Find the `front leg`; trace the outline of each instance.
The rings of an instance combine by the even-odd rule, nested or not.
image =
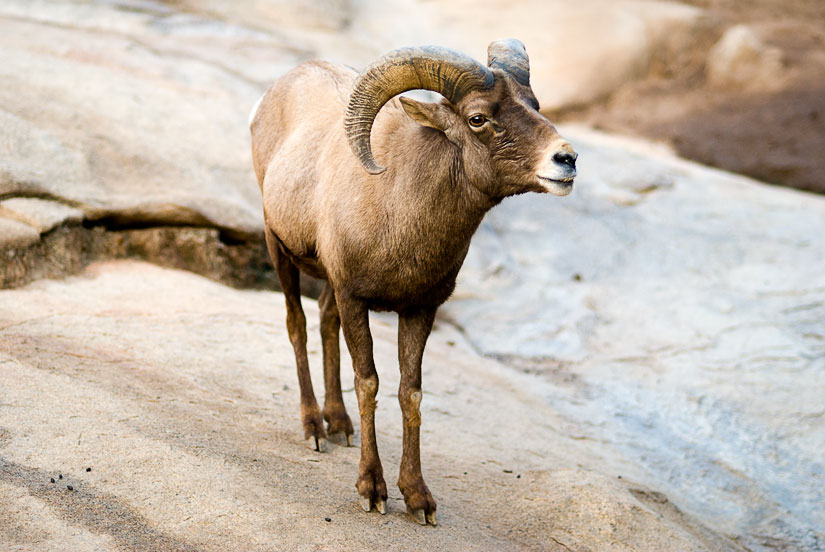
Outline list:
[[[399,314],[398,341],[399,361],[401,373],[401,378],[398,396],[402,411],[404,423],[403,430],[403,449],[398,482],[399,487],[404,497],[408,512],[418,523],[436,525],[436,503],[423,479],[420,460],[420,427],[421,423],[420,404],[422,398],[421,381],[421,365],[424,348],[433,324],[436,308],[428,308]]]
[[[379,382],[373,358],[373,344],[369,326],[368,308],[365,302],[342,293],[335,293],[343,333],[352,358],[355,375],[355,387],[359,404],[361,433],[361,453],[359,465],[359,475],[356,486],[361,499],[361,505],[365,511],[370,511],[373,506],[382,514],[386,513],[387,491],[377,447],[374,420],[377,403],[376,398]]]

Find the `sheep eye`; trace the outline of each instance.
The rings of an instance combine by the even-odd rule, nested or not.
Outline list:
[[[487,119],[482,115],[475,115],[470,117],[468,121],[471,126],[477,128],[483,126]]]

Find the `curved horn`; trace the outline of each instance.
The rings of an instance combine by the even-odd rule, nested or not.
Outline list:
[[[529,77],[530,79],[529,59],[524,44],[520,41],[512,38],[497,40],[491,43],[488,48],[488,67],[502,69],[508,73],[520,84],[526,86],[530,86]]]
[[[396,95],[413,89],[423,89],[438,92],[454,104],[473,90],[492,88],[494,79],[493,74],[489,69],[470,57],[450,49],[433,46],[425,46],[398,49],[383,56],[368,66],[355,82],[349,101],[344,120],[346,135],[351,148],[369,174],[379,174],[387,169],[377,164],[372,154],[370,142],[370,134],[374,120],[383,105]]]

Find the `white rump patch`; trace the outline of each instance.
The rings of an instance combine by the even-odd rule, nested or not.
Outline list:
[[[254,105],[250,113],[249,118],[249,126],[251,126],[261,102],[266,93],[264,93],[257,101]]]

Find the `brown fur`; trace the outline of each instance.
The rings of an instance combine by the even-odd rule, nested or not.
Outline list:
[[[495,84],[492,90],[471,93],[454,106],[445,100],[438,104],[392,99],[379,114],[371,131],[374,156],[389,168],[382,175],[368,175],[349,149],[342,124],[348,96],[357,75],[351,69],[316,61],[302,64],[280,78],[266,93],[251,123],[254,168],[262,191],[267,240],[287,301],[287,326],[297,359],[304,431],[322,451],[326,436],[320,414],[329,422],[329,431],[352,435],[353,429],[340,395],[338,330],[341,325],[353,362],[361,422],[361,458],[357,488],[364,506],[385,511],[387,494],[375,439],[374,417],[378,378],[374,365],[368,310],[392,310],[399,314],[400,403],[404,420],[403,453],[398,484],[414,517],[434,523],[436,505],[420,473],[419,442],[422,355],[437,309],[452,292],[472,236],[487,211],[510,194],[549,191],[535,175],[550,163],[547,152],[573,152],[538,110],[538,103],[529,87],[519,84],[505,71],[494,69]],[[325,407],[320,412],[313,392],[307,364],[305,320],[298,295],[298,269],[328,282],[320,300],[324,349]],[[480,129],[471,128],[467,118],[480,113],[490,119]],[[566,175],[575,171],[552,167]]]

